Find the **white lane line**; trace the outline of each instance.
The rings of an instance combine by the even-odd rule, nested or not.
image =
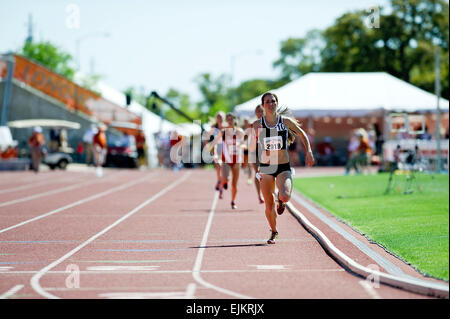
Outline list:
[[[370,282],[368,282],[364,280],[360,280],[359,283],[364,289],[371,297],[373,299],[382,299],[379,294],[375,291],[375,289]]]
[[[66,191],[72,190],[83,186],[86,185],[100,182],[106,180],[104,179],[98,179],[94,181],[90,180],[86,181],[73,185],[46,192],[36,194],[21,198],[1,203],[0,204],[0,208],[3,207],[35,199],[43,197],[60,193]]]
[[[78,273],[81,275],[111,274],[144,274],[192,274],[192,270],[130,270],[126,271],[122,270],[109,270],[105,271],[95,270],[82,270]],[[267,269],[256,269],[252,270],[203,270],[199,273],[252,273],[273,272],[273,270]],[[303,269],[294,270],[284,269],[279,271],[292,273],[296,273],[317,272],[321,273],[326,272],[344,272],[344,269]],[[8,275],[27,274],[31,275],[38,274],[40,271],[5,271],[0,273],[2,275]],[[67,274],[67,271],[47,271],[46,274]]]
[[[196,284],[194,283],[189,283],[186,290],[186,299],[193,299],[195,298]]]
[[[40,285],[39,281],[42,276],[50,270],[55,267],[62,262],[73,255],[84,247],[116,226],[152,202],[163,195],[171,190],[178,185],[186,180],[192,173],[185,173],[183,177],[172,183],[156,194],[136,207],[118,220],[95,235],[90,238],[86,241],[57,260],[42,269],[35,275],[31,278],[30,282],[33,289],[40,295],[47,298],[54,299],[59,299],[59,297],[53,295],[45,291]]]
[[[208,288],[210,288],[222,293],[236,298],[245,299],[253,299],[253,298],[242,294],[236,293],[232,291],[216,286],[202,279],[200,275],[202,262],[212,222],[214,215],[215,209],[217,205],[219,193],[215,191],[215,194],[212,205],[204,232],[201,244],[197,255],[192,273],[194,280],[195,280],[202,285]]]
[[[17,292],[25,286],[23,285],[17,285],[15,286],[6,292],[4,294],[0,295],[0,299],[6,299],[10,297],[16,293]]]
[[[261,270],[286,270],[287,268],[286,269],[285,265],[256,265],[256,269]]]
[[[74,207],[99,198],[110,194],[117,191],[127,188],[136,184],[144,180],[155,176],[153,175],[149,176],[146,176],[140,179],[133,181],[127,183],[100,193],[90,196],[59,208],[33,218],[22,222],[18,224],[5,228],[0,230],[0,234],[5,232],[35,221],[46,217],[60,212],[67,209]]]
[[[157,299],[155,298],[164,299],[194,299],[194,294],[196,287],[195,283],[192,283],[187,286],[186,291],[174,292],[119,292],[107,293],[99,294],[99,297],[102,297],[110,299]]]
[[[0,194],[8,193],[16,191],[24,190],[35,187],[51,183],[55,182],[53,181],[45,180],[32,184],[31,184],[19,186],[12,188],[0,190]],[[61,180],[56,182],[68,182],[73,181],[72,179],[70,180]]]

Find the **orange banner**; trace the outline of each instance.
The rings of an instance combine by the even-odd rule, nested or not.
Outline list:
[[[117,105],[103,98],[98,94],[82,87],[62,76],[50,70],[19,55],[14,55],[15,60],[14,71],[14,78],[28,85],[63,103],[70,111],[79,111],[95,118],[104,123],[109,124],[114,121],[129,122],[141,125],[142,121],[140,117]],[[5,61],[0,61],[0,77],[5,78],[7,70]]]

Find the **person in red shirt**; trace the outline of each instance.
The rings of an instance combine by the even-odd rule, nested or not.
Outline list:
[[[228,113],[226,116],[226,125],[216,137],[212,143],[213,148],[216,144],[221,143],[221,184],[219,188],[219,198],[223,198],[223,189],[228,189],[228,182],[230,171],[232,176],[231,183],[231,209],[237,209],[236,201],[237,193],[237,187],[241,164],[243,161],[243,150],[245,146],[245,142],[244,138],[245,134],[241,128],[237,126],[236,116],[232,113]]]
[[[331,143],[331,139],[329,136],[325,137],[324,141],[318,144],[317,145],[317,152],[319,155],[322,162],[327,166],[331,166],[333,161],[333,157],[335,150],[332,144]]]
[[[185,142],[185,138],[176,131],[172,131],[170,135],[170,159],[173,166],[173,170],[178,171],[181,167],[182,169],[182,163],[183,149]]]
[[[107,130],[106,125],[100,125],[98,129],[98,132],[94,135],[93,140],[94,165],[96,166],[96,174],[99,178],[103,176],[102,164],[103,166],[105,159],[107,151],[107,145],[106,128]]]
[[[139,133],[135,138],[136,142],[136,146],[138,155],[139,166],[145,166],[146,161],[145,157],[146,139],[143,131],[139,131]]]
[[[32,163],[32,168],[36,173],[39,171],[39,167],[42,155],[44,144],[45,146],[45,139],[43,134],[42,133],[42,129],[40,126],[36,126],[33,130],[33,132],[28,141],[28,145],[29,145],[31,151]]]

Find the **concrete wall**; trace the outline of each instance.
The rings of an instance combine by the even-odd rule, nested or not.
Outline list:
[[[71,121],[80,123],[81,128],[77,130],[67,130],[69,146],[76,150],[78,142],[82,140],[82,136],[92,123],[95,123],[95,119],[91,118],[86,115],[69,111],[62,103],[18,81],[13,81],[11,96],[11,100],[8,108],[7,121],[30,119],[55,119]],[[32,128],[11,128],[13,139],[19,141],[19,149],[27,148],[27,142],[28,138],[32,132]],[[2,108],[5,82],[0,82],[0,115]],[[50,128],[44,128],[43,131],[47,141],[49,140],[49,132]]]

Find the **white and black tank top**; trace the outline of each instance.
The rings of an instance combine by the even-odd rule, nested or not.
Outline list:
[[[282,116],[279,116],[276,125],[270,128],[266,123],[264,115],[260,120],[262,125],[262,129],[258,135],[258,142],[260,150],[269,151],[274,151],[283,150],[287,149],[288,143],[288,129],[285,125],[283,121]]]

